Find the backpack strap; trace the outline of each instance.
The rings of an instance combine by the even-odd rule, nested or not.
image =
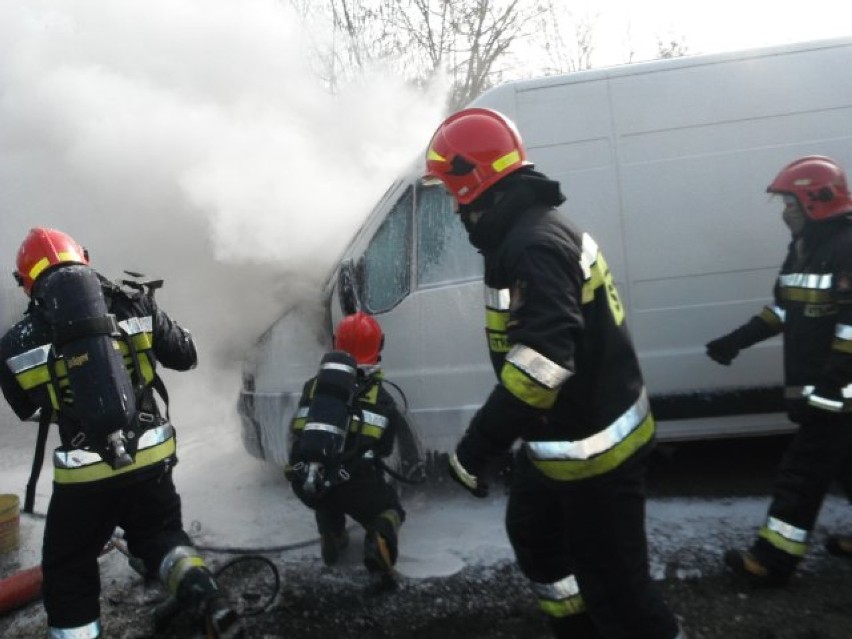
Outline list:
[[[39,416],[39,424],[37,437],[32,466],[28,482],[26,488],[23,512],[33,514],[36,487],[43,464],[47,439],[52,415],[52,411],[46,411],[43,407]]]

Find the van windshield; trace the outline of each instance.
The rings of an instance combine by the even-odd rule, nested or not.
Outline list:
[[[420,186],[417,191],[416,214],[417,246],[417,277],[418,287],[422,288],[483,277],[483,259],[470,244],[463,226],[454,213],[450,196],[441,185]]]

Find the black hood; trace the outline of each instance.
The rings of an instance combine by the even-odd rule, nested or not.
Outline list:
[[[523,168],[499,182],[470,204],[459,206],[459,213],[467,230],[471,244],[483,253],[498,246],[507,232],[518,218],[520,213],[535,205],[554,207],[563,203],[566,199],[558,182],[530,168]],[[482,216],[475,222],[471,222],[471,213],[480,212]]]

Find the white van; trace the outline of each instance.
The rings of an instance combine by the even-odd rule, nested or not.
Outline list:
[[[654,61],[505,84],[482,95],[474,104],[498,109],[516,122],[536,168],[561,182],[568,199],[563,207],[603,248],[627,309],[627,320],[640,357],[662,439],[673,440],[781,432],[791,428],[782,411],[780,339],[772,339],[742,353],[732,367],[720,367],[705,356],[704,343],[740,325],[767,303],[790,236],[780,219],[781,207],[764,190],[783,165],[801,155],[829,155],[852,172],[852,38],[727,53]],[[286,427],[304,380],[313,374],[335,323],[357,305],[376,315],[387,335],[383,364],[388,378],[404,390],[415,429],[427,451],[448,452],[496,381],[485,344],[481,257],[471,248],[443,188],[421,182],[424,166],[420,161],[388,189],[342,257],[325,290],[322,317],[295,309],[284,316],[263,335],[246,363],[239,405],[245,446],[253,455],[283,463],[286,457]]]

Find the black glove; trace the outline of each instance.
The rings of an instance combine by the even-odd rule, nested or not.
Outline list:
[[[736,358],[740,351],[740,347],[737,341],[733,335],[729,334],[711,341],[705,345],[707,356],[716,362],[722,365],[729,366],[734,359]]]
[[[488,497],[489,487],[482,477],[485,465],[479,462],[469,449],[469,441],[466,436],[459,444],[454,452],[450,453],[448,461],[448,471],[452,479],[478,498]]]

